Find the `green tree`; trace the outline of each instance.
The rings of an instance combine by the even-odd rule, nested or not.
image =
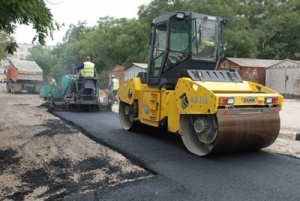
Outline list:
[[[150,25],[153,19],[159,16],[173,11],[184,10],[184,6],[185,4],[189,4],[191,3],[190,1],[182,0],[175,0],[175,3],[173,4],[168,3],[168,0],[153,0],[147,5],[141,5],[138,12],[139,20],[140,21],[143,23],[147,24],[150,29]]]
[[[266,1],[267,13],[262,25],[263,28],[262,37],[259,38],[261,42],[260,55],[258,56],[262,58],[287,59],[285,58],[294,59],[300,59],[299,52],[300,54],[300,37],[299,33],[300,27],[300,6],[299,2],[295,0],[283,1],[270,1]]]
[[[84,43],[84,38],[89,31],[93,30],[93,28],[88,27],[85,22],[79,22],[75,25],[70,25],[63,39],[63,43],[57,45],[51,52],[52,55],[55,61],[55,62],[51,70],[51,72],[54,76],[60,80],[60,77],[67,74],[71,74],[76,73],[74,69],[74,66],[78,65],[83,62],[83,60],[87,54],[83,57],[80,56],[83,48],[83,46],[88,45]]]
[[[78,40],[81,40],[84,36],[86,34],[90,31],[94,29],[89,27],[88,27],[86,22],[84,21],[80,21],[76,24],[78,25],[71,24],[64,37],[63,38],[63,42],[67,43],[74,42]]]
[[[55,65],[55,59],[50,49],[46,49],[44,46],[39,45],[32,47],[30,54],[26,59],[27,60],[31,61],[35,61],[42,69],[43,70],[43,74],[46,76],[50,74],[53,66]]]
[[[115,65],[128,65],[133,62],[144,62],[147,58],[148,48],[144,48],[147,46],[149,38],[149,33],[145,32],[145,24],[141,23],[135,19],[116,19],[109,17],[99,18],[98,25],[96,28],[85,35],[81,40],[76,42],[72,44],[73,46],[76,44],[81,46],[81,50],[78,55],[83,58],[87,55],[91,56],[92,60],[96,63],[96,67],[98,71],[104,70],[109,68]]]
[[[36,31],[36,35],[34,36],[33,41],[37,40],[41,45],[45,45],[45,40],[47,36],[52,36],[53,31],[58,28],[58,24],[54,23],[53,17],[50,11],[46,6],[45,2],[42,0],[0,0],[1,9],[0,16],[0,30],[10,35],[14,33],[16,28],[16,24],[31,25]],[[6,45],[6,50],[12,54],[16,50],[17,46],[16,41],[12,41]]]
[[[116,19],[112,17],[106,17],[100,18],[96,27],[88,27],[85,22],[79,22],[75,25],[71,25],[64,38],[63,42],[50,52],[54,61],[50,71],[59,78],[60,76],[74,72],[74,65],[81,64],[87,55],[91,57],[96,66],[101,82],[101,86],[107,86],[107,75],[109,70],[116,65],[122,65],[126,66],[134,62],[146,63],[148,59],[150,32],[150,25],[153,19],[168,12],[180,10],[194,12],[227,18],[229,21],[225,28],[225,35],[226,47],[225,56],[252,58],[278,59],[287,58],[299,58],[300,41],[298,33],[300,29],[300,16],[298,0],[246,0],[176,0],[174,4],[168,4],[166,0],[153,0],[147,5],[141,5],[138,14],[138,19]]]
[[[11,43],[12,40],[13,42],[13,38],[11,37],[6,33],[2,31],[0,31],[0,60],[4,59],[5,57],[6,59],[7,53],[7,45]]]
[[[76,59],[76,55],[75,55],[70,51],[69,50],[68,45],[70,44],[65,43],[58,46],[52,50],[52,54],[55,61],[55,63],[52,68],[51,71],[52,74],[56,77],[58,81],[60,81],[62,76],[69,74],[74,74],[75,72],[74,67],[76,63],[74,62]]]

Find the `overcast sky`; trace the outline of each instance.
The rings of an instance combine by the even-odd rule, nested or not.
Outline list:
[[[54,31],[54,40],[46,39],[47,45],[54,45],[62,41],[62,37],[63,37],[70,24],[76,24],[80,21],[86,21],[89,26],[94,26],[97,22],[100,17],[110,16],[116,18],[122,18],[124,17],[132,19],[133,18],[137,18],[138,7],[144,4],[149,4],[150,0],[46,0],[48,8],[50,8],[54,18],[60,25],[64,24],[65,26],[60,29],[60,31]],[[23,25],[18,27],[14,36],[18,44],[19,43],[25,43],[30,44],[36,32],[29,26],[25,26]]]

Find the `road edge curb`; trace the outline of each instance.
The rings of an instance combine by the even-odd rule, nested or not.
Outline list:
[[[300,141],[300,132],[283,131],[282,131],[280,132],[278,137],[281,138],[287,139],[291,140]]]

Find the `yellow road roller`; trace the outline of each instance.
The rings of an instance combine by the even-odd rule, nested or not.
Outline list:
[[[275,91],[265,86],[249,81],[243,81],[236,70],[215,70],[223,54],[224,47],[223,28],[227,20],[217,16],[212,16],[190,12],[171,12],[154,19],[152,24],[149,60],[147,72],[141,72],[136,77],[126,80],[120,87],[117,94],[119,101],[119,117],[122,127],[126,130],[132,130],[143,125],[147,125],[158,128],[167,127],[167,131],[180,135],[186,148],[195,155],[202,156],[232,152],[257,150],[271,145],[278,136],[280,128],[280,120],[279,113],[282,107],[283,97]]]

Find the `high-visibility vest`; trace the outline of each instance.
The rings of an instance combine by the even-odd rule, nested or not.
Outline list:
[[[52,87],[56,86],[56,82],[54,78],[49,78],[49,85]]]
[[[84,67],[83,74],[84,72],[84,77],[94,77],[94,68],[95,64],[91,62],[87,61],[89,62],[84,62]]]
[[[214,47],[215,45],[216,44],[212,41],[207,40],[203,40],[203,42],[202,40],[198,48],[198,50],[199,52],[203,50],[205,47],[209,46],[210,47]]]
[[[112,79],[113,83],[113,90],[118,90],[119,88],[119,80],[115,78]]]

